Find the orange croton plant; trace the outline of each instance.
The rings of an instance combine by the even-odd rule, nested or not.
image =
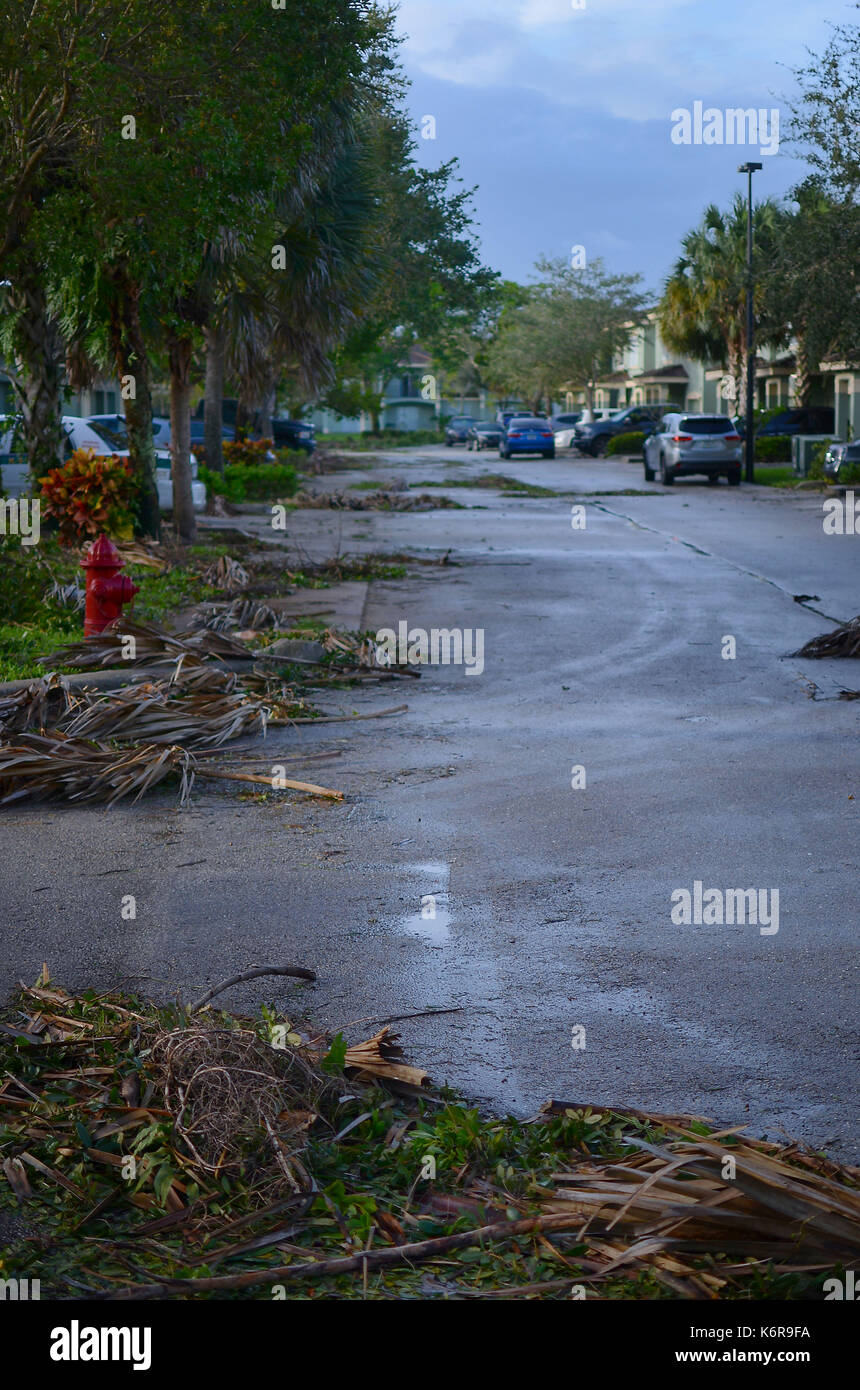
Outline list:
[[[117,538],[125,538],[131,534],[133,523],[133,505],[137,491],[131,460],[114,455],[98,455],[92,449],[78,448],[63,466],[50,471],[42,481],[41,492],[47,514],[58,520],[61,541],[68,545],[80,543],[102,532]]]

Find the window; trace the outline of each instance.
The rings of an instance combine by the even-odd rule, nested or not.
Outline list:
[[[735,433],[734,426],[727,416],[694,416],[682,418],[679,423],[679,430],[687,434],[700,435]]]

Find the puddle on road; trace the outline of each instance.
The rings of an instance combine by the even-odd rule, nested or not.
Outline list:
[[[399,931],[405,934],[418,937],[432,945],[441,945],[449,939],[452,918],[448,902],[448,888],[451,866],[440,861],[403,866],[407,872],[420,876],[426,881],[419,890],[419,906],[416,912],[400,919],[397,924]]]

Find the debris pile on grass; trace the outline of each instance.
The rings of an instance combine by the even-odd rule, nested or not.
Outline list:
[[[131,795],[136,799],[171,776],[179,776],[180,805],[187,803],[195,777],[255,783],[273,790],[291,790],[342,801],[343,793],[314,783],[214,767],[202,768],[194,754],[221,747],[238,738],[264,738],[268,727],[315,721],[316,713],[292,683],[276,673],[291,668],[290,656],[254,649],[228,636],[203,628],[174,636],[155,625],[121,619],[102,634],[56,651],[47,661],[59,666],[83,666],[88,670],[124,664],[130,668],[128,685],[105,693],[84,688],[71,691],[69,679],[53,673],[0,700],[0,804],[24,798],[116,802]],[[312,682],[321,686],[362,679],[389,679],[418,674],[409,668],[381,670],[375,660],[375,642],[370,634],[343,634],[327,628],[314,658],[303,663],[320,669]],[[274,613],[240,597],[232,603],[239,620],[274,620]],[[157,668],[159,679],[140,679],[142,666]],[[376,717],[402,710],[377,711]]]
[[[270,1298],[276,1285],[300,1298],[309,1284],[329,1297],[569,1297],[572,1291],[609,1298],[820,1298],[823,1279],[856,1268],[860,1254],[860,1172],[793,1145],[765,1143],[692,1119],[552,1103],[530,1122],[485,1117],[428,1088],[426,1073],[407,1065],[389,1028],[350,1048],[340,1035],[329,1041],[267,1006],[256,1019],[212,1010],[209,1000],[229,986],[269,971],[260,967],[217,987],[191,1008],[90,991],[75,996],[49,983],[46,968],[35,988],[23,987],[0,1021],[0,1218],[16,1212],[26,1234],[7,1243],[0,1275],[40,1278],[43,1298],[151,1298],[243,1293]],[[295,966],[277,972],[308,976]]]
[[[812,639],[793,655],[816,659],[830,657],[860,658],[860,614],[829,632]]]
[[[426,493],[412,494],[394,488],[355,495],[340,491],[320,493],[298,492],[291,500],[294,505],[302,508],[362,511],[421,511],[445,508],[459,508],[461,504],[443,495],[435,496]]]

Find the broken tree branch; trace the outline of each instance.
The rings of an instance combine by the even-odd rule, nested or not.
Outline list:
[[[282,967],[257,967],[233,976],[215,986],[197,1000],[189,1009],[190,1014],[196,1013],[216,996],[234,985],[246,982],[260,977],[277,975],[293,977],[311,981],[315,981],[317,977],[314,971],[303,967],[291,966]]]

